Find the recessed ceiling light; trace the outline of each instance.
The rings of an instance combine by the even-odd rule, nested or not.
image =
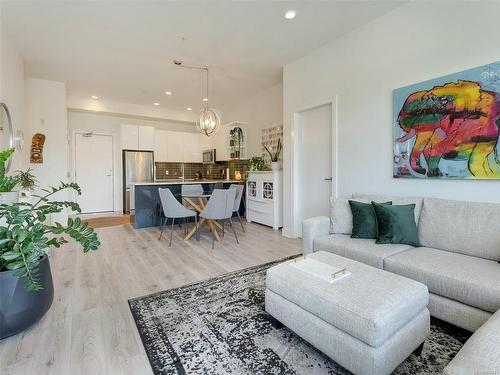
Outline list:
[[[205,102],[208,102],[208,98],[203,98],[204,103]]]
[[[193,109],[191,107],[187,107],[186,110],[190,111]]]
[[[161,104],[157,102],[154,102],[153,105],[158,106]]]
[[[172,95],[172,92],[171,91],[167,91],[166,90],[165,95]]]
[[[284,18],[288,20],[294,19],[296,15],[296,11],[294,10],[287,10],[284,14]]]
[[[96,100],[100,99],[99,98],[99,97],[94,95],[90,97],[93,99]]]

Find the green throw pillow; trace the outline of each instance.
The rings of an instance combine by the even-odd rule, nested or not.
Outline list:
[[[376,243],[381,244],[393,243],[394,244],[407,244],[412,246],[419,247],[418,233],[414,214],[415,204],[403,205],[395,205],[391,206],[372,202],[376,215],[378,227],[378,238]]]
[[[353,217],[353,226],[351,238],[376,239],[378,236],[377,221],[375,212],[372,204],[349,200],[349,205],[350,205]],[[381,203],[384,205],[389,205],[393,202]]]

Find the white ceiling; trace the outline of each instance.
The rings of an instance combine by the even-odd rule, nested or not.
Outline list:
[[[181,69],[172,63],[172,59],[181,59],[187,64],[209,65],[211,77],[211,105],[221,109],[280,82],[282,78],[282,66],[304,55],[308,52],[390,11],[402,3],[397,1],[217,1],[135,1],[131,2],[107,1],[2,1],[2,16],[4,24],[26,62],[25,73],[29,76],[66,82],[68,95],[86,97],[93,95],[106,99],[151,106],[157,100],[165,109],[182,110],[189,106],[197,111],[202,105],[204,79],[201,72]],[[286,9],[297,9],[297,17],[292,21],[286,21],[282,15]],[[173,91],[173,96],[165,96],[165,90]]]

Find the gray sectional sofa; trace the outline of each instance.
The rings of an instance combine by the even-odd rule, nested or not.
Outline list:
[[[447,370],[448,374],[460,374],[459,358],[470,366],[474,366],[474,358],[463,359],[463,352],[472,353],[478,346],[473,342],[482,342],[489,333],[488,326],[498,327],[500,323],[500,313],[493,315],[500,307],[500,223],[500,204],[465,202],[430,198],[381,196],[354,194],[352,199],[364,202],[374,201],[379,202],[391,201],[395,204],[415,204],[415,215],[421,247],[391,244],[383,245],[375,244],[375,240],[361,239],[351,239],[352,223],[352,216],[347,198],[331,200],[331,217],[316,217],[305,220],[303,224],[303,234],[304,254],[319,251],[327,251],[342,256],[413,279],[427,285],[430,295],[428,309],[433,316],[473,332],[478,331],[469,341],[449,367],[456,366]],[[484,364],[478,363],[476,369],[485,370],[500,370],[500,349],[499,340],[495,340],[498,345],[489,351],[494,357],[489,356],[493,367],[484,368]],[[488,321],[487,325],[480,329]]]

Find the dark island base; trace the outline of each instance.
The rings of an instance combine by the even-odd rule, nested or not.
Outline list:
[[[135,204],[134,221],[133,225],[137,229],[156,226],[163,224],[164,217],[162,213],[161,205],[158,190],[160,188],[169,188],[179,201],[181,200],[180,193],[181,195],[182,184],[159,184],[154,185],[135,185]],[[204,191],[211,191],[214,187],[214,183],[202,183]],[[243,197],[240,207],[240,215],[244,217],[244,199]],[[227,190],[232,183],[223,183],[223,188]],[[171,221],[167,220],[168,225]]]

